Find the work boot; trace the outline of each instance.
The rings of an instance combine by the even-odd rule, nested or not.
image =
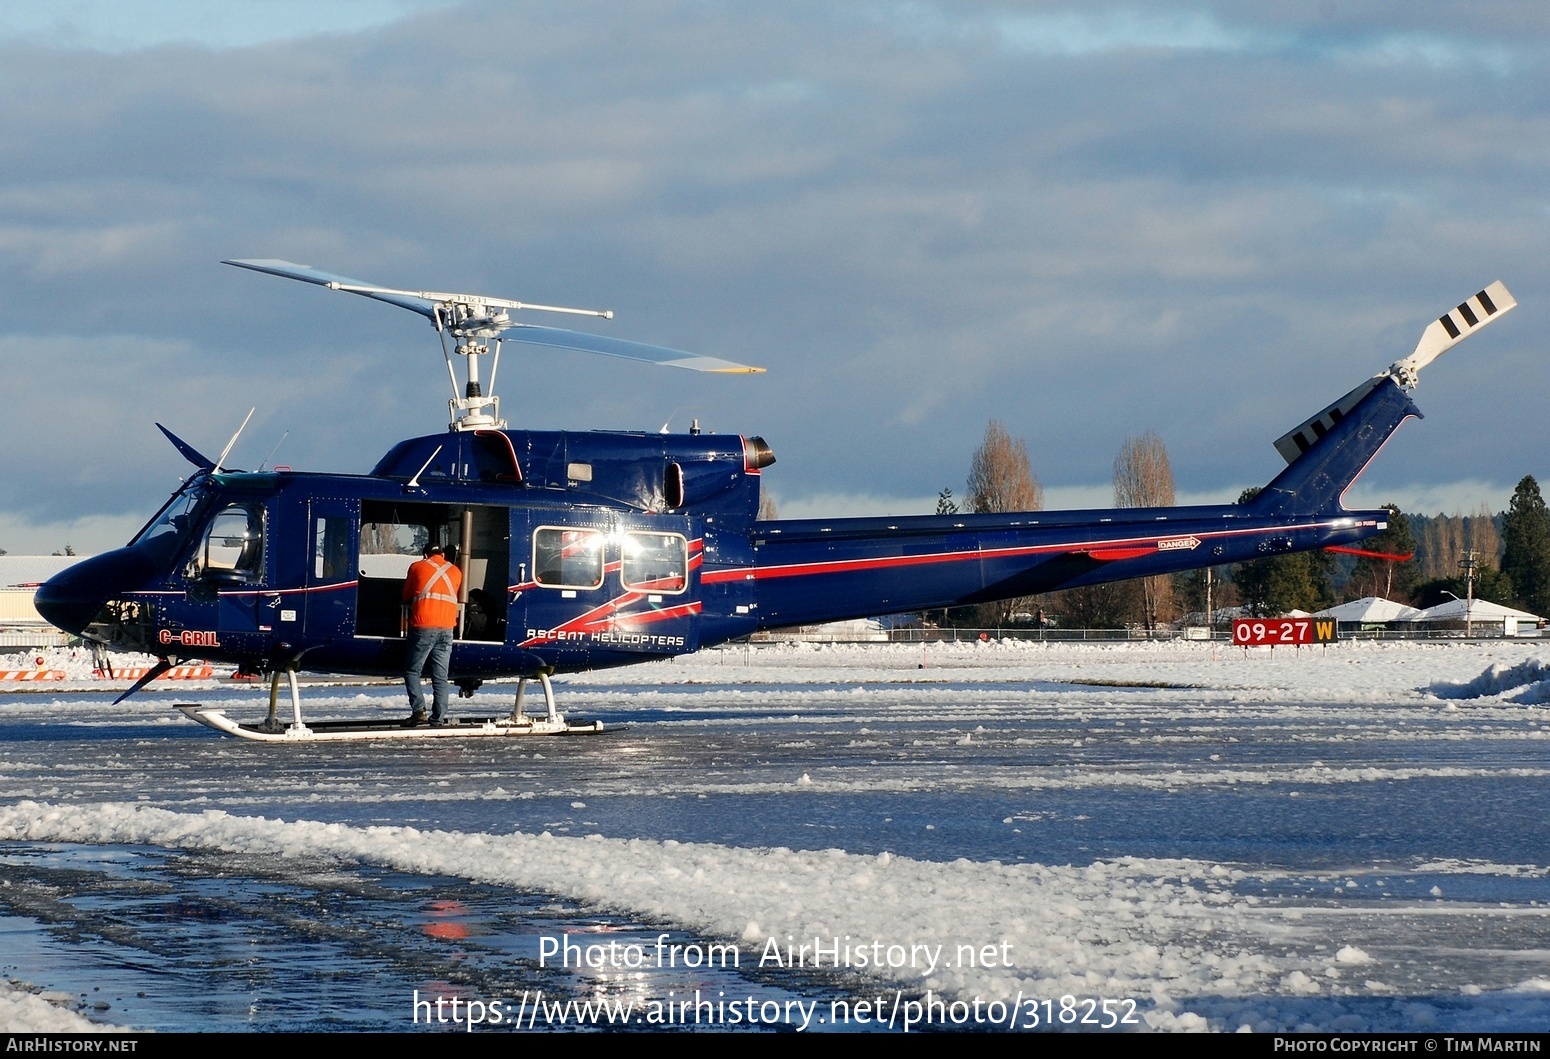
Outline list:
[[[409,728],[426,725],[428,722],[428,717],[425,711],[414,711],[408,719],[401,723],[403,727]]]

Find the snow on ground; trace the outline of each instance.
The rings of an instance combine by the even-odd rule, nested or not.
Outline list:
[[[859,995],[867,984],[1014,1007],[1017,998],[1133,999],[1141,1028],[1550,1030],[1550,828],[1541,809],[1550,791],[1550,711],[1527,693],[1550,675],[1536,643],[1358,643],[1275,653],[1196,643],[739,646],[660,663],[556,680],[564,710],[607,723],[605,736],[529,743],[268,748],[220,738],[169,710],[189,689],[150,689],[122,706],[74,687],[0,695],[0,855],[55,844],[207,851],[232,875],[324,860],[348,875],[370,864],[412,876],[455,878],[578,902],[571,930],[589,930],[586,908],[629,917],[646,939],[662,926],[738,947],[747,962],[777,947],[837,938],[859,952],[915,954],[911,964],[765,972],[803,996]],[[401,690],[382,686],[308,688],[306,707],[320,716],[376,716],[401,710]],[[257,718],[264,710],[257,688],[198,692]],[[488,686],[460,712],[508,709],[511,687]],[[54,967],[58,988],[77,993],[69,967]],[[402,991],[428,986],[404,970]]]
[[[1432,693],[1440,698],[1453,699],[1473,699],[1502,695],[1510,691],[1525,689],[1510,697],[1510,701],[1537,704],[1550,700],[1550,666],[1536,658],[1513,665],[1502,663],[1494,664],[1472,680],[1461,682],[1435,681],[1431,688]]]
[[[10,653],[0,653],[0,671],[25,671],[40,669],[65,672],[69,681],[93,681],[94,665],[91,651],[87,648],[49,647]],[[149,667],[157,663],[156,657],[144,654],[113,653],[110,658],[115,668]]]
[[[0,1028],[7,1032],[83,1033],[100,1032],[119,1032],[129,1028],[97,1023],[67,1008],[74,998],[57,994],[46,996],[0,981]]]

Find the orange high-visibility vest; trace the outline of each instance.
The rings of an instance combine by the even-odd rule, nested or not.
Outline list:
[[[418,628],[455,628],[457,624],[458,591],[461,585],[461,571],[437,555],[413,563],[409,569],[403,589],[403,599],[410,604],[410,626]]]

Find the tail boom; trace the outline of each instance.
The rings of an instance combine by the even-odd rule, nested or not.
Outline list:
[[[1404,420],[1422,415],[1409,396],[1421,367],[1516,305],[1516,300],[1497,281],[1428,326],[1415,352],[1354,389],[1275,442],[1289,466],[1247,503],[1206,507],[770,522],[755,525],[755,566],[707,572],[704,579],[732,578],[756,581],[758,625],[763,628],[987,602],[1100,583],[1234,563],[1284,553],[1353,545],[1387,528],[1388,510],[1346,511],[1342,497]]]

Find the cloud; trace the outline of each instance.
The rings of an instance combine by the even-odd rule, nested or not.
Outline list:
[[[416,10],[451,6],[456,0],[333,0],[323,5],[303,0],[238,0],[215,4],[195,0],[157,0],[153,3],[118,0],[56,0],[46,5],[11,4],[0,7],[0,39],[14,39],[34,46],[112,51],[136,50],[170,44],[192,44],[210,48],[227,49],[324,34],[354,33],[386,25]]]
[[[1270,439],[1410,349],[1427,321],[1494,278],[1506,279],[1522,308],[1429,370],[1417,399],[1430,418],[1406,428],[1368,473],[1378,493],[1403,483],[1515,482],[1550,450],[1540,334],[1549,298],[1545,20],[1528,5],[1499,4],[1463,23],[1393,4],[1372,15],[1343,4],[1296,15],[1281,6],[722,5],[658,2],[386,7],[325,35],[303,15],[275,15],[273,36],[104,48],[26,31],[0,40],[0,367],[16,392],[6,423],[5,508],[31,521],[151,511],[182,468],[150,424],[157,417],[201,447],[218,448],[252,404],[257,458],[287,429],[284,460],[300,468],[364,471],[398,438],[441,430],[447,384],[434,334],[409,313],[216,265],[222,257],[284,257],[381,283],[616,309],[606,333],[765,365],[766,377],[713,380],[562,352],[507,349],[499,378],[504,410],[516,427],[656,429],[673,412],[719,431],[764,434],[781,458],[768,480],[793,505],[843,497],[927,498],[960,483],[989,418],[1028,439],[1036,470],[1051,489],[1099,488],[1126,436],[1156,428],[1169,446],[1182,492],[1230,496],[1275,474]]]

